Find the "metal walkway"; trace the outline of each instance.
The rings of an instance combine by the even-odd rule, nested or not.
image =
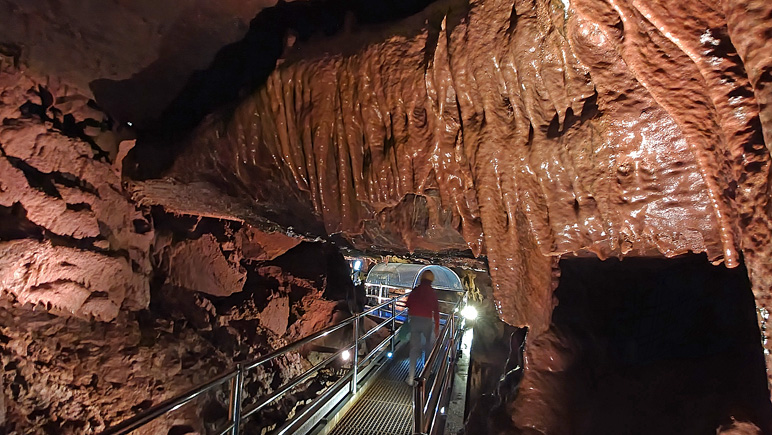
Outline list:
[[[144,428],[155,420],[185,406],[206,395],[226,398],[229,409],[225,420],[213,422],[214,426],[203,431],[208,435],[237,435],[256,432],[257,428],[247,424],[257,419],[258,424],[264,421],[261,412],[314,380],[322,370],[337,361],[347,361],[346,372],[287,420],[277,428],[269,429],[274,435],[305,434],[354,434],[359,435],[442,434],[445,422],[445,411],[450,395],[458,352],[465,323],[459,313],[466,303],[466,296],[441,313],[442,330],[424,366],[417,369],[416,385],[411,388],[405,382],[408,371],[408,346],[398,346],[398,332],[406,310],[397,310],[407,295],[403,294],[255,360],[237,364],[234,369],[180,395],[160,403],[141,413],[105,430],[101,435],[125,435]],[[256,371],[268,369],[291,352],[299,352],[306,346],[333,333],[351,334],[351,340],[306,371],[276,387],[267,396],[249,397],[249,378]],[[368,316],[377,323],[365,330],[364,325]],[[379,344],[369,347],[366,340],[380,340]]]
[[[388,366],[382,369],[377,376],[329,433],[331,435],[412,435],[413,423],[413,388],[407,385],[405,381],[408,375],[409,361],[409,346],[402,346],[392,359]]]

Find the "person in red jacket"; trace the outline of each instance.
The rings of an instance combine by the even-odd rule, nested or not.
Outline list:
[[[434,278],[433,272],[426,270],[421,277],[421,283],[411,291],[406,302],[408,310],[411,336],[410,341],[410,361],[409,374],[406,381],[410,386],[414,386],[415,372],[417,361],[423,346],[424,362],[429,357],[433,344],[434,338],[439,335],[439,324],[440,316],[438,300],[432,285]],[[434,337],[432,335],[434,329]]]

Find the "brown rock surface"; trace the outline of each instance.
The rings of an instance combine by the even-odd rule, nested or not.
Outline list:
[[[3,392],[8,401],[6,429],[8,433],[65,434],[97,433],[111,423],[121,420],[154,403],[173,396],[224,371],[230,361],[193,330],[176,329],[166,320],[154,325],[144,325],[125,315],[110,323],[92,323],[77,319],[65,319],[9,305],[0,301],[0,329],[4,342],[0,352],[2,364]],[[175,418],[185,418],[178,413],[169,420],[163,419],[150,427],[143,433],[165,433],[174,423]]]
[[[85,318],[93,318],[103,321],[116,319],[120,308],[137,309],[144,307],[133,297],[127,299],[127,295],[140,295],[148,293],[147,282],[133,273],[129,264],[124,258],[107,256],[99,253],[62,246],[52,246],[50,242],[42,242],[27,239],[0,242],[0,288],[14,295],[20,303],[40,304],[53,312]]]
[[[228,296],[235,292],[241,291],[246,279],[246,271],[237,263],[230,262],[223,254],[219,243],[211,234],[207,234],[196,240],[184,241],[172,247],[169,256],[168,282],[173,285],[201,292],[215,296]]]
[[[152,309],[134,313],[112,307],[118,315],[110,322],[97,322],[54,316],[0,297],[0,375],[8,409],[7,429],[23,433],[46,434],[95,433],[232,368],[235,361],[251,360],[325,327],[338,317],[337,310],[341,303],[324,299],[326,278],[318,282],[295,276],[278,266],[250,266],[250,279],[243,290],[228,296],[212,296],[206,293],[169,285],[154,289]],[[94,297],[91,287],[106,288],[105,282],[124,284],[125,260],[117,258],[115,264],[106,263],[97,253],[56,246],[26,246],[34,240],[13,240],[0,244],[0,284],[9,288],[8,279],[54,279],[50,285],[18,284],[26,289],[16,298],[23,303],[44,293],[48,310],[54,314],[68,314],[55,303],[63,296],[69,305],[87,299],[81,310],[85,311]],[[188,426],[201,432],[223,422],[228,412],[225,392],[205,397],[144,428],[141,433],[166,433],[175,426]],[[247,378],[245,403],[253,403],[297,375],[310,365],[304,356],[293,352],[266,367],[250,372]],[[308,396],[290,397],[268,410],[272,419],[284,419],[298,401],[313,397],[332,374],[324,373],[311,381]],[[3,263],[14,260],[17,253],[31,272],[23,277],[1,272],[20,270]],[[248,428],[258,432],[267,422],[256,418]],[[311,253],[324,249],[320,244],[314,244],[304,252]],[[1,252],[5,246],[17,247],[17,251]],[[167,270],[160,266],[154,270],[162,276]],[[50,261],[35,262],[35,254]],[[205,239],[215,239],[211,233],[206,233]],[[108,301],[112,294],[101,297]]]
[[[250,226],[245,226],[235,234],[235,245],[237,249],[241,251],[241,255],[247,260],[254,261],[264,261],[273,260],[299,244],[301,240],[279,232],[273,233],[268,233],[260,231]]]

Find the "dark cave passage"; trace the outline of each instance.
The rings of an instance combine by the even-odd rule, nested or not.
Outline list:
[[[733,269],[711,265],[704,256],[690,255],[671,259],[653,259],[633,258],[623,260],[569,259],[560,261],[561,277],[556,293],[560,305],[554,311],[553,326],[571,338],[575,345],[575,363],[567,374],[569,401],[575,433],[714,433],[719,426],[731,424],[733,419],[754,423],[766,434],[772,429],[772,413],[765,378],[765,367],[753,296],[744,266]]]

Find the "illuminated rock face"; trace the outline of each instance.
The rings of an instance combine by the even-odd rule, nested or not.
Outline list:
[[[321,328],[331,320],[334,307],[320,292],[329,282],[303,282],[284,270],[295,260],[296,234],[341,236],[361,250],[483,256],[488,260],[498,315],[511,325],[529,325],[532,336],[530,378],[570,362],[572,339],[550,329],[560,256],[674,256],[694,251],[731,267],[746,262],[767,350],[772,350],[766,323],[772,304],[772,262],[770,244],[770,149],[772,142],[772,17],[772,5],[767,0],[703,2],[695,1],[573,0],[567,12],[557,0],[442,0],[398,24],[364,27],[350,22],[343,34],[292,47],[266,83],[228,109],[213,115],[190,136],[165,178],[121,183],[120,166],[112,166],[121,138],[102,134],[73,137],[64,116],[108,122],[87,106],[88,92],[71,93],[65,83],[88,87],[122,122],[159,115],[194,67],[202,67],[218,45],[242,35],[246,18],[272,1],[200,3],[182,13],[174,29],[203,28],[240,16],[210,38],[185,31],[165,33],[129,25],[132,47],[146,41],[152,52],[129,50],[89,33],[67,55],[67,36],[38,44],[38,31],[73,17],[10,0],[0,3],[25,18],[0,29],[0,40],[31,45],[27,60],[35,70],[64,78],[34,81],[19,74],[0,74],[0,286],[9,300],[36,305],[54,314],[115,322],[118,347],[135,348],[138,325],[120,317],[149,306],[151,278],[158,278],[157,300],[169,317],[245,341],[251,355]],[[235,231],[166,231],[150,219],[150,205],[180,215],[229,220]],[[8,382],[24,371],[36,385],[46,378],[26,353],[3,347]],[[8,388],[14,424],[36,414],[36,393]],[[174,19],[177,12],[140,4],[118,18],[156,23]],[[28,341],[49,340],[17,327],[3,333],[21,350]],[[110,378],[108,382],[135,387],[136,398],[149,393],[153,381]],[[84,2],[74,15],[91,16],[103,3]],[[83,377],[84,396],[105,393]],[[166,397],[190,384],[173,379],[174,388],[152,398]],[[546,386],[530,397],[537,401],[552,397]],[[224,12],[201,24],[199,11]],[[196,48],[205,39],[202,50],[172,53],[177,45]],[[195,369],[204,372],[221,363],[219,357]],[[224,298],[234,306],[215,308],[214,298]],[[100,414],[93,403],[78,418]],[[82,324],[62,340],[77,341]],[[73,381],[65,376],[58,384],[65,391]],[[46,316],[42,326],[66,321]],[[189,344],[210,338],[174,338]],[[109,420],[125,417],[130,403]],[[21,319],[12,306],[3,316]],[[258,337],[243,338],[259,326]],[[297,316],[314,312],[304,323]],[[529,408],[518,403],[512,413]],[[66,391],[55,402],[69,400]]]
[[[280,233],[267,233],[242,223],[197,216],[177,216],[133,202],[121,179],[120,159],[130,141],[121,143],[121,129],[111,129],[109,117],[88,105],[88,99],[53,80],[35,79],[0,59],[0,299],[0,428],[1,433],[97,433],[114,424],[231,368],[234,360],[250,360],[329,325],[336,318],[350,317],[344,300],[351,299],[353,289],[342,254],[319,242],[298,247],[302,240]],[[146,433],[174,433],[187,427],[204,432],[203,425],[216,423],[228,412],[215,397],[154,423]],[[275,383],[292,378],[309,364],[296,352],[274,369],[255,373],[254,394],[267,394]],[[339,268],[347,283],[333,277]],[[282,260],[294,247],[293,261]],[[295,402],[288,403],[281,408],[288,413]]]
[[[86,118],[99,125],[104,115],[87,107],[87,99],[69,95],[65,87],[48,91],[22,74],[3,69],[0,74],[4,90],[0,98],[0,115],[4,116],[0,130],[0,204],[4,223],[0,240],[0,292],[9,293],[21,303],[39,304],[56,313],[106,321],[115,319],[120,309],[136,310],[146,308],[149,302],[150,249],[154,235],[151,221],[124,194],[119,174],[89,136],[69,137],[58,127],[67,116],[77,116],[80,123],[88,113],[98,118]],[[72,110],[63,113],[59,107]],[[60,107],[54,101],[65,102]]]
[[[274,212],[273,220],[295,226],[300,216],[320,217],[328,234],[339,233],[360,248],[384,248],[397,251],[469,251],[488,258],[501,317],[509,323],[545,331],[554,302],[552,297],[554,257],[572,253],[612,256],[672,256],[688,252],[705,252],[710,260],[736,266],[740,250],[745,256],[760,310],[768,305],[770,282],[768,186],[769,152],[764,144],[759,109],[765,114],[770,55],[755,29],[770,25],[766,5],[756,4],[748,21],[736,17],[744,7],[727,2],[710,8],[692,0],[678,3],[574,1],[568,14],[557,1],[441,1],[383,33],[381,29],[349,33],[301,47],[289,54],[264,85],[232,111],[212,117],[196,134],[168,174],[181,182],[218,184],[236,200],[247,199]]]

